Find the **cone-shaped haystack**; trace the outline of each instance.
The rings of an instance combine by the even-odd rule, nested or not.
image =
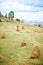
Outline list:
[[[27,45],[27,44],[24,39],[22,43],[21,41],[21,45],[22,47]]]
[[[5,33],[3,33],[1,37],[3,39],[7,38],[6,37]]]
[[[17,31],[19,31],[18,27],[16,30]]]
[[[33,50],[30,58],[32,59],[39,58],[40,58],[40,51],[37,45]]]

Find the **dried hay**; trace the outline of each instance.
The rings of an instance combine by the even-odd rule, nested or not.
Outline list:
[[[19,28],[19,25],[17,25],[17,28]]]
[[[24,26],[22,26],[22,29],[24,29]]]
[[[16,31],[20,31],[17,27]]]
[[[32,59],[39,58],[40,58],[40,51],[37,45],[33,50],[30,58]]]
[[[3,33],[1,37],[3,39],[7,38],[6,37],[5,33]]]
[[[19,25],[17,25],[17,27],[16,31],[21,31],[19,29]]]
[[[21,45],[22,47],[27,45],[27,42],[26,44],[25,39],[22,43],[21,41]]]

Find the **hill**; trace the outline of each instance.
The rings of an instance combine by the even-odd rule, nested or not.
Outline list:
[[[3,18],[1,18],[2,22],[0,22],[0,65],[43,65],[43,28],[31,25],[19,22],[18,22],[14,20],[10,20],[10,21],[9,23],[9,19]],[[34,49],[35,46],[38,46],[40,50],[41,56],[40,58],[34,59],[30,59],[31,54],[33,49]],[[27,44],[26,46],[21,47],[21,43],[24,39],[25,40]],[[6,37],[7,38],[3,39],[1,37],[3,33],[4,33]],[[17,27],[18,24],[19,26],[19,31],[16,31]],[[24,26],[24,29],[22,29],[22,26]]]

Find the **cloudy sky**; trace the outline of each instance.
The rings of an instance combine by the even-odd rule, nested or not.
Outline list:
[[[10,10],[14,11],[15,18],[18,18],[29,21],[43,21],[43,0],[0,0],[0,10],[5,16],[5,13],[9,13]]]

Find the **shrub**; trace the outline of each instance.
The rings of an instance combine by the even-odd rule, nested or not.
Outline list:
[[[1,20],[0,18],[0,22],[3,22]]]
[[[9,20],[6,20],[6,22],[9,22]]]
[[[38,24],[38,27],[41,27],[41,24]]]
[[[20,19],[16,18],[18,19],[15,20],[20,22]]]

